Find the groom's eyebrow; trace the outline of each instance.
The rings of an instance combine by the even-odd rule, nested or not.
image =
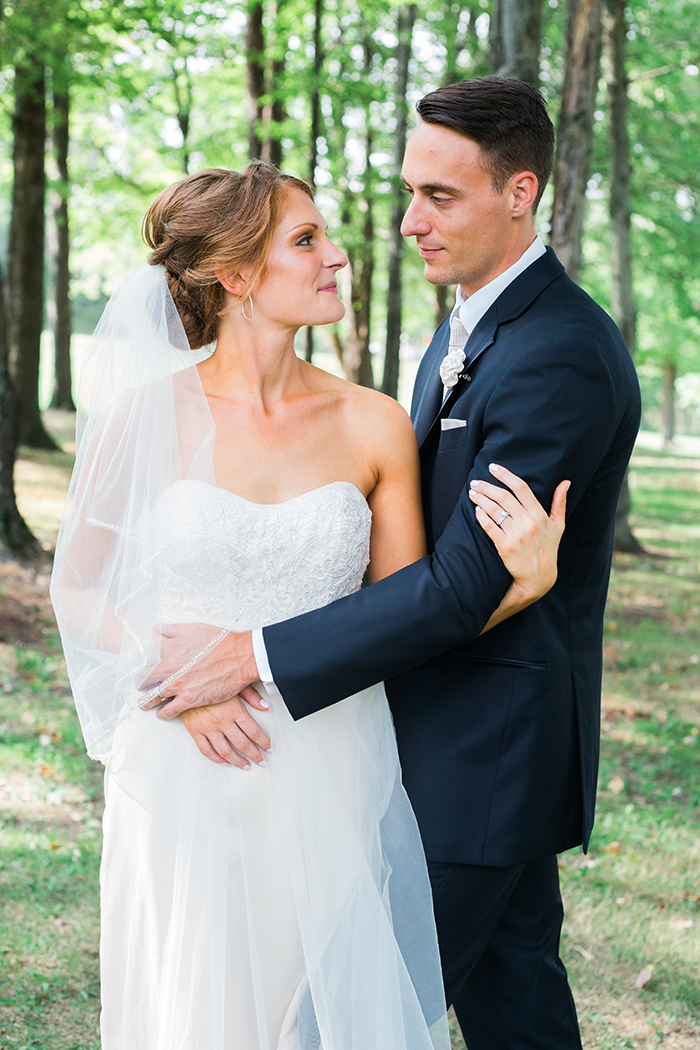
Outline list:
[[[404,186],[409,189],[418,189],[424,193],[442,192],[447,193],[453,196],[459,196],[461,191],[455,186],[449,184],[433,183],[422,184],[417,187],[413,187],[401,176],[401,180]]]

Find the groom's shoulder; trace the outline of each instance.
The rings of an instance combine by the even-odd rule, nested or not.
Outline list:
[[[538,325],[539,340],[555,345],[563,339],[593,346],[604,352],[623,353],[630,356],[616,323],[603,307],[587,292],[562,271],[536,295],[522,315],[524,322]]]

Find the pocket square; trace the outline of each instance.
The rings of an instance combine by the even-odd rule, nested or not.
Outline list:
[[[441,421],[441,431],[462,428],[467,426],[467,421],[463,419],[449,418],[443,418]]]

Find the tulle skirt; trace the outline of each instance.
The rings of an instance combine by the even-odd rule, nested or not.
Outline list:
[[[122,727],[118,750],[107,768],[102,887],[102,1050],[429,1050],[450,1048],[428,880],[415,818],[401,784],[393,727],[383,688],[378,686],[295,723],[278,697],[270,697],[271,711],[255,715],[272,738],[274,751],[264,768],[245,772],[205,760],[180,721],[160,722],[153,712],[134,711]]]

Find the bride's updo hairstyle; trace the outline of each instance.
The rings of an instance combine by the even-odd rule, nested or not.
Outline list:
[[[192,350],[205,346],[217,339],[219,321],[226,308],[225,290],[216,276],[216,271],[234,275],[244,269],[252,271],[249,286],[251,293],[264,275],[272,237],[278,222],[285,193],[290,187],[299,189],[313,199],[313,191],[309,184],[264,162],[254,160],[241,172],[223,169],[208,169],[188,177],[164,190],[149,207],[143,222],[143,237],[152,252],[147,261],[152,265],[165,264],[169,287]]]

